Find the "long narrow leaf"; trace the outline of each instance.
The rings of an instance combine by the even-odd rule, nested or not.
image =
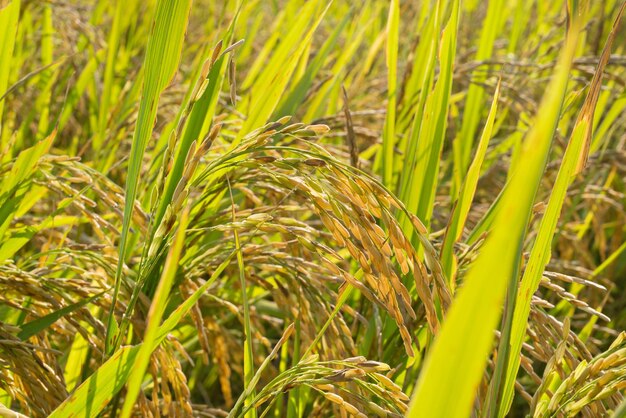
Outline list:
[[[249,95],[251,98],[248,104],[249,111],[248,116],[240,132],[235,144],[246,134],[266,123],[275,110],[285,89],[297,66],[299,59],[312,39],[313,34],[325,15],[330,5],[330,1],[323,11],[311,24],[307,23],[313,20],[314,13],[318,7],[319,1],[308,1],[299,14],[298,18],[292,24],[292,29],[281,43],[252,87]]]
[[[414,139],[417,143],[414,156],[410,156],[414,162],[409,166],[412,170],[409,182],[405,188],[403,198],[409,210],[420,218],[428,228],[432,214],[432,210],[439,178],[440,161],[447,127],[448,113],[455,59],[459,13],[459,3],[455,0],[448,20],[442,32],[439,50],[439,60],[440,66],[438,79],[432,91],[428,96],[425,103],[423,120],[419,128],[419,136]]]
[[[153,350],[158,345],[156,339],[158,327],[161,321],[172,286],[180,258],[189,217],[189,211],[187,208],[183,213],[172,245],[168,254],[159,283],[148,313],[147,326],[141,347],[139,351],[137,360],[129,379],[127,392],[121,415],[122,418],[126,418],[130,417],[135,401],[141,388],[141,384]]]
[[[475,193],[482,165],[492,133],[497,111],[500,92],[500,81],[496,88],[491,108],[477,148],[476,154],[469,168],[462,186],[460,194],[455,206],[445,236],[441,256],[443,269],[450,281],[453,281],[455,260],[453,253],[453,246],[461,236]]]
[[[147,48],[144,65],[145,75],[144,87],[141,98],[138,117],[133,138],[126,185],[126,193],[123,223],[119,245],[119,258],[116,274],[115,287],[107,329],[106,350],[109,354],[114,350],[116,343],[112,338],[115,328],[113,314],[122,278],[123,266],[126,258],[128,238],[134,205],[138,190],[140,171],[145,149],[151,136],[155,120],[160,94],[174,76],[178,66],[189,12],[191,5],[191,0],[159,0],[157,7],[153,30]]]
[[[9,77],[11,70],[12,59],[16,36],[20,7],[20,0],[14,0],[0,10],[0,134],[2,131],[2,117],[4,105],[4,94],[7,89]],[[0,143],[0,148],[4,148],[4,144]]]
[[[397,81],[397,66],[399,27],[399,17],[400,11],[399,0],[391,0],[387,24],[387,38],[386,61],[388,74],[387,75],[387,111],[383,133],[383,142],[382,173],[383,183],[388,187],[392,186],[393,169],[394,165],[395,132]]]
[[[60,309],[42,317],[29,322],[21,326],[21,330],[17,336],[24,341],[45,329],[63,317],[73,312],[78,309],[87,305],[107,292],[105,291],[84,299]]]

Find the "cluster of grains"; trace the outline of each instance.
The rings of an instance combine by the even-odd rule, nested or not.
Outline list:
[[[79,158],[73,157],[47,155],[42,158],[39,167],[39,175],[34,180],[36,184],[45,187],[58,196],[60,203],[57,208],[48,208],[48,214],[55,210],[63,209],[65,214],[72,212],[72,208],[76,208],[80,214],[90,220],[94,227],[96,236],[104,242],[112,240],[106,238],[112,232],[118,233],[117,228],[98,213],[108,214],[115,213],[121,220],[124,203],[124,192],[122,188],[97,171],[79,162]],[[135,202],[133,217],[133,225],[141,231],[145,232],[148,224],[148,216],[143,210],[139,202]],[[87,197],[90,193],[94,198]]]
[[[590,397],[581,400],[574,406],[575,412],[566,412],[559,406],[576,398],[579,389],[586,393],[590,383],[586,380],[589,376],[588,371],[581,371],[594,362],[595,368],[600,375],[604,374],[603,369],[605,363],[598,363],[598,359],[609,357],[611,361],[619,359],[616,363],[616,368],[626,362],[623,352],[618,350],[618,354],[613,354],[614,347],[622,347],[624,338],[621,334],[610,349],[593,357],[587,346],[570,327],[569,319],[561,322],[533,304],[530,314],[528,333],[530,340],[523,345],[523,353],[521,357],[521,365],[531,382],[536,386],[533,397],[528,394],[529,390],[522,385],[522,379],[517,383],[516,388],[529,403],[535,416],[551,416],[555,413],[559,416],[606,416],[610,410],[617,406],[622,398],[619,390],[609,390],[596,397],[597,391]],[[537,373],[535,362],[543,363],[543,377]],[[571,387],[574,381],[581,385],[575,389]],[[616,380],[623,380],[623,376],[619,375]],[[555,382],[561,385],[554,386]],[[611,376],[617,376],[614,372]]]
[[[162,244],[167,236],[172,233],[174,224],[188,197],[192,179],[194,175],[202,157],[206,154],[217,137],[222,125],[216,124],[198,146],[195,141],[192,143],[186,156],[182,175],[175,188],[162,220],[156,228],[148,253],[148,258],[154,257],[158,249],[162,248]],[[164,164],[160,172],[156,190],[156,194],[153,200],[157,203],[165,185],[165,179],[169,173],[173,164],[174,152],[174,148],[176,144],[176,131],[173,131],[167,147],[164,159]]]
[[[601,312],[593,308],[585,301],[573,294],[569,292],[562,286],[554,282],[557,281],[564,283],[576,283],[604,292],[608,291],[605,287],[595,282],[569,275],[553,272],[545,272],[541,282],[541,286],[555,293],[559,298],[568,302],[576,308],[591,315],[596,316],[604,321],[609,322],[610,318]],[[550,308],[554,307],[553,305],[546,301],[545,307]]]
[[[69,261],[63,254],[59,254],[55,268],[39,268],[28,271],[20,269],[11,264],[0,266],[0,302],[5,306],[19,309],[20,305],[29,307],[23,310],[26,314],[26,322],[31,321],[72,304],[79,300],[87,298],[103,290],[97,284],[92,275],[84,274],[83,269],[75,265],[71,268],[69,262],[81,262],[81,257],[74,257]],[[92,342],[93,348],[97,349],[99,342],[97,338],[86,331],[84,326],[89,326],[99,331],[103,329],[102,324],[85,308],[78,308],[69,315],[65,316],[63,321],[55,322],[51,326],[57,336],[71,339],[76,332],[81,333],[84,338]],[[99,303],[106,305],[106,298],[104,294]]]
[[[283,120],[254,132],[235,150],[210,164],[198,179],[207,179],[221,170],[228,169],[226,174],[214,177],[198,200],[205,201],[219,194],[229,183],[234,190],[241,191],[255,207],[269,196],[279,200],[276,208],[250,211],[237,207],[237,223],[216,223],[223,232],[236,228],[240,235],[251,229],[284,236],[282,242],[297,242],[297,253],[309,263],[314,259],[330,272],[326,279],[348,283],[361,291],[363,295],[383,308],[396,322],[408,353],[413,355],[412,340],[407,324],[417,318],[405,283],[414,280],[430,326],[435,331],[438,325],[436,299],[444,309],[449,305],[450,297],[435,251],[426,238],[426,230],[416,217],[410,218],[424,247],[426,265],[423,264],[396,221],[392,211],[403,211],[404,207],[374,180],[337,161],[307,141],[301,141],[305,146],[284,151],[268,144],[274,138],[300,139],[326,132],[325,126],[294,124],[279,129]],[[310,231],[315,216],[322,223],[323,231]],[[311,275],[309,270],[305,264],[297,268],[306,276]],[[351,272],[349,260],[357,263],[358,269],[356,273]],[[286,215],[277,217],[276,210]],[[343,248],[336,252],[333,248]]]
[[[243,361],[243,348],[241,339],[239,335],[233,335],[232,330],[225,327],[222,324],[234,317],[237,322],[242,323],[243,319],[241,310],[234,304],[213,294],[222,286],[218,285],[201,299],[201,303],[195,305],[190,312],[198,338],[198,344],[190,347],[193,351],[194,358],[200,358],[204,364],[212,368],[214,374],[218,376],[217,383],[220,387],[213,390],[220,390],[224,399],[224,406],[228,408],[232,407],[234,392],[231,380],[232,374],[240,375],[244,372],[241,366]],[[254,334],[254,341],[269,347],[270,343],[261,333],[258,329],[263,329],[253,309],[252,312],[252,321],[255,325]],[[198,284],[189,278],[194,276],[190,273],[187,280],[180,284],[181,294],[187,296],[197,290]],[[193,366],[194,362],[188,359],[189,364]],[[199,309],[202,304],[203,310]],[[260,363],[263,358],[259,358]]]
[[[172,418],[193,416],[193,411],[190,400],[190,391],[187,384],[187,379],[180,362],[177,358],[176,353],[180,353],[180,349],[184,351],[180,343],[174,343],[172,338],[168,338],[171,344],[165,344],[156,349],[152,354],[148,371],[152,378],[151,387],[146,394],[141,394],[136,405],[137,412],[144,417],[154,417],[167,416]]]
[[[622,393],[626,387],[626,333],[622,332],[607,350],[589,360],[583,360],[574,368],[567,368],[568,373],[560,378],[560,383],[549,397],[540,400],[537,395],[534,399],[534,417],[564,416],[571,417],[575,416],[592,417],[610,415],[610,411],[615,409],[623,399]],[[566,343],[565,339],[547,366],[546,373],[555,373],[554,369],[561,366]],[[541,394],[546,393],[545,389]]]
[[[516,387],[519,393],[535,408],[545,407],[554,394],[544,385],[553,378],[566,379],[570,371],[590,361],[592,357],[591,351],[598,352],[591,337],[585,344],[570,328],[569,320],[562,322],[547,312],[555,307],[556,302],[565,301],[586,314],[593,315],[604,321],[609,321],[608,317],[598,310],[593,308],[578,296],[566,291],[564,287],[558,283],[582,285],[591,291],[605,294],[608,289],[594,281],[576,276],[546,270],[542,278],[540,290],[533,296],[527,333],[530,341],[524,343],[520,363],[526,374],[526,384],[523,378],[517,382]],[[582,276],[591,276],[591,272],[579,267],[573,271]],[[584,327],[590,319],[584,314],[578,322],[580,327]],[[536,386],[535,396],[530,396],[528,386]],[[536,369],[545,370],[542,378]],[[604,408],[603,404],[596,404],[593,408]]]
[[[19,404],[22,410],[32,416],[46,416],[68,396],[65,386],[62,369],[58,366],[55,360],[61,353],[41,345],[23,342],[13,334],[20,330],[0,323],[0,388]]]
[[[404,416],[409,398],[385,373],[390,372],[390,367],[386,364],[374,361],[368,361],[364,356],[353,357],[338,361],[330,361],[322,362],[318,361],[318,357],[314,355],[301,361],[298,365],[280,374],[256,395],[253,405],[258,408],[263,408],[271,404],[271,400],[284,391],[291,390],[301,386],[309,387],[319,394],[315,407],[318,416],[328,416],[332,412],[332,416],[341,416],[362,418],[371,416],[397,418]]]
[[[228,409],[233,406],[233,396],[230,379],[231,377],[231,369],[230,362],[232,361],[229,347],[226,340],[227,335],[216,322],[207,322],[207,329],[209,333],[211,342],[213,361],[217,366],[219,377],[219,382],[224,400],[225,405]]]

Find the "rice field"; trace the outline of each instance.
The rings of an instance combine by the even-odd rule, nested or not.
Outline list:
[[[626,417],[626,30],[621,22],[626,3],[616,0],[361,0],[0,0],[0,417],[224,417],[228,418],[383,417],[395,418]]]

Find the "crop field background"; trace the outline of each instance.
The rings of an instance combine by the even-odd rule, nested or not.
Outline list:
[[[0,417],[241,417],[245,418],[364,417],[484,418],[517,417],[626,417],[626,36],[623,0],[0,0]]]

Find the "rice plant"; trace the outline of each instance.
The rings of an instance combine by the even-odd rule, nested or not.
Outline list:
[[[0,416],[13,417],[443,417],[626,417],[626,281],[626,117],[626,33],[621,25],[624,1],[333,0],[66,0],[0,0]]]

